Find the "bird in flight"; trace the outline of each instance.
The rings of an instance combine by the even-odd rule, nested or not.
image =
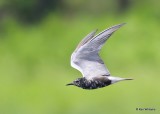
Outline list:
[[[117,30],[125,24],[126,23],[122,23],[111,27],[101,32],[97,35],[95,35],[95,34],[97,30],[94,31],[88,34],[78,45],[74,52],[72,53],[71,58],[71,66],[76,69],[78,70],[82,73],[83,77],[75,80],[71,83],[67,84],[68,85],[74,85],[81,88],[86,89],[95,89],[104,87],[115,83],[120,81],[127,80],[133,80],[130,78],[123,78],[111,76],[110,72],[109,71],[102,60],[99,55],[99,52],[104,44],[111,35]]]

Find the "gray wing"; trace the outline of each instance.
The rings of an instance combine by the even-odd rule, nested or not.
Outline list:
[[[100,58],[98,53],[108,38],[118,29],[126,23],[122,23],[124,24],[121,24],[113,26],[112,27],[105,30],[98,34],[99,35],[94,36],[96,31],[94,31],[87,35],[79,44],[74,52],[72,53],[71,58],[71,66],[75,68],[80,71],[83,75],[83,77],[92,78],[96,76],[100,76],[104,75],[109,76],[110,74],[109,70],[106,67],[104,63],[101,58]]]

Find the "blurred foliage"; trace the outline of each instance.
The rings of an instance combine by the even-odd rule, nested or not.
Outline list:
[[[1,10],[3,10],[3,12],[16,17],[20,20],[22,20],[24,22],[34,22],[38,21],[46,15],[47,15],[49,11],[55,10],[61,2],[61,0],[5,0],[9,2],[2,2],[3,4]]]
[[[159,84],[160,52],[159,40],[160,18],[160,2],[156,0],[148,0],[144,1],[132,0],[114,0],[110,1],[100,0],[90,0],[86,1],[82,0],[30,0],[1,0],[0,3],[0,94],[0,114],[83,114],[110,114],[123,113],[136,114],[134,113],[147,114],[151,113],[160,114],[159,110],[160,102],[159,98],[160,94],[159,90],[160,82]],[[76,87],[66,87],[65,84],[81,76],[79,72],[70,67],[70,55],[80,40],[91,31],[99,27],[99,31],[116,24],[123,23],[121,22],[126,22],[127,24],[119,30],[111,37],[103,48],[100,54],[107,65],[112,75],[123,77],[131,77],[135,79],[134,81],[123,82],[102,89],[92,90],[94,91],[83,90]],[[155,108],[157,111],[136,111],[136,108]]]

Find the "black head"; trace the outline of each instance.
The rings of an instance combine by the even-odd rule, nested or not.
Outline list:
[[[67,84],[67,86],[70,85],[74,85],[80,87],[81,87],[82,83],[84,83],[84,78],[79,78],[75,80],[71,83]]]

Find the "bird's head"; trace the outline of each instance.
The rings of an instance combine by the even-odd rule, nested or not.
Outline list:
[[[81,87],[82,84],[84,80],[84,78],[79,78],[77,79],[72,82],[68,84],[66,84],[66,86],[73,85],[80,87]]]

